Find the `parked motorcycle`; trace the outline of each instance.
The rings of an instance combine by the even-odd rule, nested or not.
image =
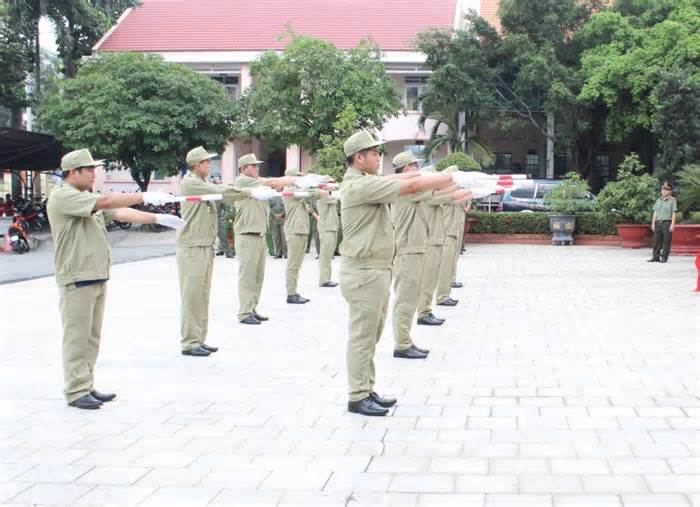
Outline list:
[[[8,230],[8,235],[11,247],[14,252],[21,254],[28,252],[30,249],[30,242],[29,244],[30,236],[26,222],[22,221],[20,215],[15,215],[13,221]]]
[[[31,203],[33,202],[27,202],[16,209],[20,215],[20,219],[27,223],[28,227],[32,230],[37,232],[43,230],[48,225],[48,221],[46,217],[46,214],[41,204]]]

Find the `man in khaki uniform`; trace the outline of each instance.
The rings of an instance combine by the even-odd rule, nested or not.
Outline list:
[[[339,225],[339,219],[337,211],[337,205],[338,199],[332,196],[329,192],[321,191],[321,197],[316,201],[318,212],[318,229],[320,242],[319,263],[319,286],[325,288],[332,288],[339,285],[331,280],[331,267],[337,244],[337,240]]]
[[[418,315],[417,324],[424,325],[439,326],[444,323],[444,319],[436,317],[432,312],[431,306],[436,288],[442,257],[443,246],[445,241],[445,235],[442,205],[452,202],[451,196],[436,196],[429,200],[421,202],[428,224],[429,235],[424,268],[421,281],[421,287],[418,308]],[[426,167],[423,171],[435,172],[434,167]]]
[[[256,325],[269,319],[257,313],[257,307],[264,278],[266,255],[266,241],[267,219],[269,211],[269,204],[251,197],[242,199],[237,205],[237,212],[234,224],[234,230],[237,240],[237,251],[239,262],[239,278],[238,282],[239,306],[238,318],[241,323]],[[281,188],[287,185],[293,185],[297,179],[293,177],[271,178],[260,178],[259,173],[259,166],[264,161],[259,161],[253,153],[239,157],[238,164],[240,174],[233,183],[236,188],[245,188],[254,189],[263,185]]]
[[[209,301],[210,297],[214,254],[213,248],[218,232],[217,204],[211,200],[206,202],[184,202],[181,206],[181,214],[187,224],[177,235],[176,255],[180,285],[181,305],[181,353],[188,356],[207,357],[219,348],[205,344],[208,330]],[[209,179],[209,160],[219,155],[209,153],[201,146],[188,151],[186,158],[186,162],[190,169],[182,179],[180,186],[180,194],[188,195],[223,194],[225,201],[233,202],[248,198],[250,194],[249,190],[240,190],[231,186],[212,183]]]
[[[287,244],[288,258],[286,272],[287,304],[304,304],[311,301],[299,295],[297,287],[299,275],[305,254],[308,240],[310,223],[309,214],[309,208],[305,198],[291,197],[283,197],[285,212],[285,218],[284,231]],[[289,169],[285,172],[285,176],[303,176],[298,169]]]
[[[224,255],[228,258],[235,258],[235,250],[231,241],[229,241],[229,233],[232,229],[232,217],[235,216],[235,210],[233,206],[224,202],[217,203],[218,225],[218,233],[219,247],[216,255],[219,256]]]
[[[437,305],[442,306],[457,306],[458,300],[451,298],[450,293],[455,278],[460,249],[464,232],[465,216],[464,205],[462,202],[455,202],[442,205],[444,225],[445,238],[437,283],[435,300]],[[457,166],[451,166],[445,169],[446,172],[453,172],[458,170]]]
[[[284,222],[285,214],[283,201],[281,197],[277,197],[270,200],[270,206],[269,225],[272,238],[275,259],[287,258],[287,250],[286,239],[284,233]]]
[[[349,165],[341,185],[341,222],[344,236],[341,246],[342,264],[340,276],[341,291],[349,309],[349,332],[347,354],[347,369],[349,388],[348,411],[370,416],[383,416],[396,403],[395,399],[382,398],[373,389],[375,381],[374,355],[376,344],[381,337],[387,310],[392,275],[391,271],[395,250],[394,228],[390,216],[389,204],[395,202],[400,196],[449,186],[453,178],[448,174],[420,176],[415,173],[401,174],[384,177],[377,176],[381,160],[378,147],[384,143],[363,130],[354,134],[344,142],[344,151]]]
[[[94,371],[100,343],[102,323],[106,298],[106,283],[109,278],[111,259],[111,250],[105,224],[113,219],[125,222],[144,224],[157,223],[166,227],[181,228],[185,223],[176,216],[142,212],[128,207],[140,203],[161,205],[168,201],[169,195],[158,192],[148,192],[129,194],[96,194],[91,192],[95,178],[95,169],[103,161],[94,161],[87,148],[67,153],[61,160],[62,180],[49,194],[47,209],[55,249],[54,254],[55,274],[60,294],[60,311],[63,327],[63,349],[64,395],[69,405],[83,409],[95,409],[115,398],[115,394],[100,393],[94,387]]]
[[[652,258],[647,262],[657,262],[666,263],[671,250],[672,234],[675,224],[677,208],[677,204],[676,200],[672,195],[673,189],[669,181],[662,183],[661,192],[661,197],[656,200],[653,210],[652,223],[652,231],[654,232],[653,253]]]

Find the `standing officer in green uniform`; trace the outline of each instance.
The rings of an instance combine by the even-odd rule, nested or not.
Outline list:
[[[338,209],[337,208],[338,199],[334,197],[327,191],[320,191],[320,198],[316,200],[316,204],[318,211],[318,230],[320,242],[319,263],[319,286],[325,288],[332,288],[339,285],[331,280],[331,268],[332,262],[337,245],[337,241],[339,225]]]
[[[269,225],[271,233],[275,259],[287,258],[287,250],[286,239],[284,233],[284,229],[285,213],[283,201],[281,197],[276,197],[270,200],[270,206]]]
[[[449,196],[436,196],[431,199],[421,202],[428,222],[429,235],[424,268],[421,281],[421,287],[418,308],[418,315],[417,324],[422,325],[438,326],[444,324],[444,319],[436,317],[432,312],[431,306],[436,289],[445,240],[445,232],[442,205],[451,203],[453,199]],[[423,171],[435,172],[434,167],[427,167]],[[458,174],[458,172],[452,172],[448,174]]]
[[[256,325],[269,319],[257,313],[257,307],[264,278],[266,255],[266,235],[269,204],[251,197],[242,199],[237,205],[237,212],[234,224],[234,231],[237,241],[237,250],[239,261],[239,275],[238,279],[239,307],[238,318],[241,323]],[[260,178],[259,173],[259,165],[264,162],[256,159],[255,153],[239,157],[238,164],[240,174],[233,183],[236,188],[255,189],[264,185],[279,188],[289,185],[293,185],[296,179],[292,177],[272,178]]]
[[[235,208],[231,205],[222,201],[217,204],[218,222],[218,229],[219,249],[216,255],[225,255],[227,259],[235,257],[235,251],[232,242],[230,242],[228,237],[229,233],[232,229],[232,217],[235,216]]]
[[[673,188],[670,182],[664,182],[661,188],[661,197],[656,200],[653,210],[652,225],[652,230],[654,234],[653,257],[647,262],[659,262],[663,263],[667,262],[671,247],[672,233],[675,226],[677,207],[677,201],[672,195]]]
[[[102,325],[111,261],[111,249],[104,223],[114,219],[125,222],[160,225],[180,229],[185,223],[178,217],[167,214],[145,213],[128,207],[140,203],[161,205],[168,201],[169,195],[158,192],[148,192],[129,194],[96,194],[91,192],[95,178],[95,169],[103,161],[95,161],[86,148],[67,153],[61,160],[62,180],[49,194],[47,209],[55,248],[54,255],[55,274],[60,294],[60,311],[63,327],[63,352],[64,394],[69,406],[85,409],[95,409],[115,398],[115,394],[101,393],[94,388],[94,371],[100,343]]]
[[[208,330],[208,317],[213,265],[213,246],[218,233],[217,203],[211,201],[205,202],[184,202],[181,206],[181,213],[187,224],[177,235],[176,255],[180,285],[181,303],[181,353],[188,356],[205,357],[219,349],[205,344]],[[249,197],[249,191],[245,191],[226,185],[214,184],[209,179],[209,160],[219,155],[209,153],[201,146],[189,151],[186,156],[186,162],[190,169],[182,179],[180,186],[181,195],[223,194],[225,201],[233,202]]]
[[[440,306],[457,306],[458,300],[451,298],[450,293],[455,276],[462,241],[464,233],[465,217],[464,204],[461,200],[453,203],[444,204],[442,208],[445,234],[445,238],[436,289],[436,304]],[[445,169],[445,172],[453,172],[458,170],[457,166],[451,166]]]
[[[347,369],[349,388],[348,411],[370,416],[383,416],[396,403],[395,399],[382,398],[373,389],[375,381],[374,354],[376,345],[382,333],[387,310],[392,275],[391,271],[395,250],[394,228],[388,204],[395,202],[400,196],[445,187],[458,178],[449,174],[419,176],[415,173],[401,174],[384,177],[377,176],[381,160],[378,147],[384,143],[363,130],[352,135],[344,142],[344,151],[349,165],[341,185],[341,221],[344,237],[340,248],[342,259],[340,278],[341,291],[349,309],[349,332],[347,354]],[[462,181],[460,187],[468,184]]]
[[[300,270],[304,259],[309,233],[310,222],[309,213],[309,208],[306,198],[290,197],[284,197],[285,221],[284,230],[288,251],[288,258],[286,272],[287,304],[304,304],[311,301],[299,295],[297,287]],[[290,169],[285,172],[286,176],[294,177],[303,175],[296,169]]]

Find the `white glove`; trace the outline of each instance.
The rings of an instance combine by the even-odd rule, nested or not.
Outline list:
[[[316,188],[322,183],[329,181],[330,179],[327,175],[311,174],[307,174],[307,175],[300,177],[296,180],[295,185],[296,186],[303,189]]]
[[[174,196],[168,193],[162,192],[142,192],[142,197],[144,204],[156,205],[157,206],[172,202],[174,202]]]
[[[278,196],[278,192],[271,188],[266,186],[258,186],[252,188],[250,192],[251,197],[257,200],[261,200],[266,201]]]
[[[179,230],[185,227],[186,223],[185,221],[175,215],[167,214],[155,214],[155,222],[160,225],[174,229]]]
[[[482,172],[476,171],[456,171],[451,173],[453,182],[462,188],[469,188],[475,185],[476,181],[480,179],[483,180],[488,180],[489,176]]]
[[[490,184],[487,182],[480,182],[470,188],[472,192],[472,199],[484,199],[490,195],[500,193],[504,191],[503,187],[494,183]]]

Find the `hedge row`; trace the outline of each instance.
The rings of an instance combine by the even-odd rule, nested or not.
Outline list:
[[[477,221],[473,224],[471,231],[475,233],[521,234],[549,234],[549,213],[543,212],[493,212],[493,213],[474,211],[468,213],[468,217],[476,218]],[[614,216],[597,212],[577,213],[576,218],[576,234],[585,234],[608,235],[615,234],[614,225],[616,221]]]

